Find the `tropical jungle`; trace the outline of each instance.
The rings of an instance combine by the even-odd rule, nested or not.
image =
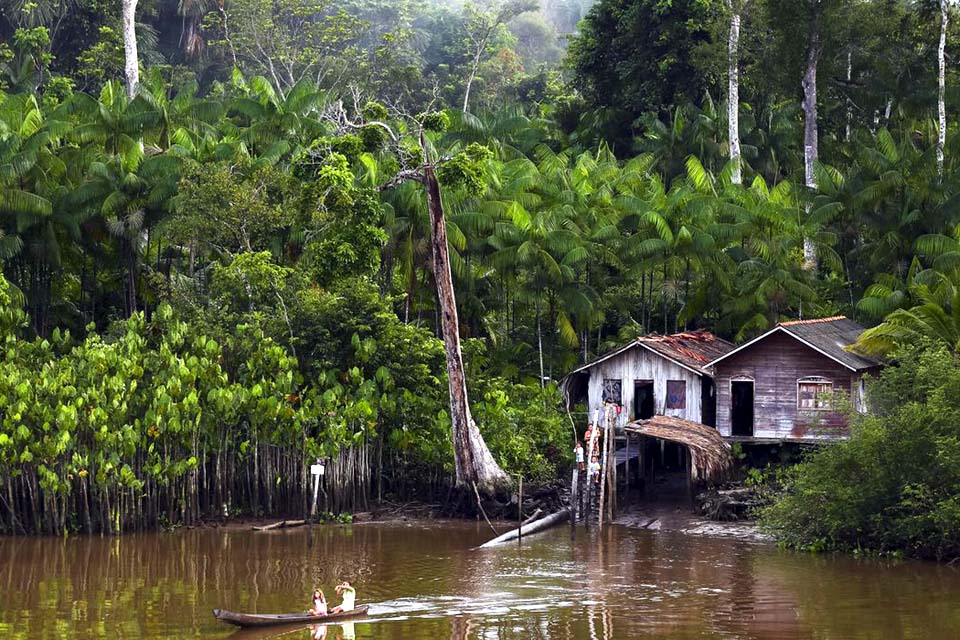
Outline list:
[[[347,513],[390,498],[444,500],[459,486],[492,492],[515,481],[555,479],[572,465],[572,423],[556,385],[569,370],[640,334],[703,328],[740,343],[787,319],[845,315],[869,327],[859,345],[893,364],[873,384],[878,410],[855,421],[851,440],[811,455],[789,473],[763,519],[787,545],[816,549],[864,549],[946,559],[960,557],[960,393],[960,9],[943,0],[218,0],[0,0],[0,491],[0,531],[11,533],[116,533],[194,523],[225,514],[268,516],[303,512],[311,496],[310,463],[328,460],[329,510]]]

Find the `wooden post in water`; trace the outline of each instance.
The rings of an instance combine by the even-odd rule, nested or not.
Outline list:
[[[607,432],[609,437],[607,444],[608,476],[607,516],[608,522],[612,522],[615,515],[617,495],[617,472],[616,439],[616,413],[612,410],[608,416]]]
[[[570,516],[571,534],[574,531],[577,518],[578,502],[578,488],[579,470],[575,461],[572,476],[570,499]]]
[[[521,474],[519,478],[518,501],[518,544],[521,542],[522,536],[523,508],[523,478]]]
[[[638,467],[637,471],[638,477],[638,484],[644,494],[646,490],[645,463],[646,440],[644,435],[638,435]]]
[[[589,514],[585,515],[584,504],[584,497],[589,495],[589,471],[585,471],[585,485],[582,492],[579,489],[579,471],[576,480],[578,488],[579,498],[579,517],[586,523],[589,518]]]
[[[601,460],[600,499],[598,521],[600,527],[602,529],[603,523],[607,484],[608,480],[608,472],[609,458],[608,454],[610,443],[610,417],[611,407],[607,406],[604,410],[604,445]]]
[[[594,413],[593,427],[588,445],[586,458],[587,464],[586,491],[584,493],[587,499],[586,509],[580,508],[585,523],[588,528],[591,515],[592,503],[593,498],[596,488],[592,478],[591,467],[594,449],[596,446],[599,428],[600,409],[598,408]]]
[[[631,434],[627,431],[625,431],[625,479],[627,492],[629,493],[630,475],[630,446]]]

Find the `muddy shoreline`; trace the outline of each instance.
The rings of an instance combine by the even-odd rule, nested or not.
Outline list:
[[[734,539],[762,543],[774,543],[774,538],[761,531],[755,521],[734,521],[724,522],[707,520],[684,508],[654,506],[630,508],[618,515],[612,523],[626,528],[680,533],[693,536]],[[454,517],[440,515],[429,505],[411,504],[399,509],[374,510],[353,514],[353,521],[349,523],[332,522],[317,523],[313,526],[342,526],[392,523],[429,524],[452,522],[475,521],[479,518],[470,516]],[[195,528],[209,528],[227,531],[247,531],[279,522],[283,518],[263,518],[239,517],[227,520],[205,522]],[[497,519],[491,522],[500,534],[518,526],[516,521]]]
[[[756,521],[710,521],[687,510],[658,508],[656,509],[632,509],[619,515],[614,521],[616,525],[654,531],[664,531],[677,532],[693,536],[735,539],[766,543],[774,543],[774,537],[761,531]]]

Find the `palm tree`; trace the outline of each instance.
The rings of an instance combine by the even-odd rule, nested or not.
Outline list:
[[[118,252],[124,284],[123,309],[128,316],[139,308],[138,286],[141,250],[148,241],[150,227],[160,220],[174,195],[179,177],[179,161],[175,155],[162,154],[156,146],[147,144],[145,140],[156,140],[164,121],[164,104],[144,89],[132,100],[127,98],[116,83],[106,83],[99,100],[78,93],[66,108],[68,112],[81,118],[82,123],[73,130],[73,137],[78,143],[92,149],[91,161],[82,181],[67,199],[70,205],[94,217],[93,224],[118,241]]]
[[[805,237],[817,242],[818,255],[830,255],[825,244],[830,238],[815,234],[808,234],[801,223],[803,207],[791,184],[783,181],[770,189],[762,178],[756,177],[748,187],[732,188],[725,194],[730,201],[721,209],[720,222],[735,240],[726,247],[725,252],[736,266],[731,278],[731,286],[722,295],[718,323],[722,330],[735,333],[737,340],[768,328],[785,316],[803,315],[812,311],[811,307],[817,298],[809,275],[803,268],[803,250]]]
[[[35,97],[31,95],[9,96],[0,107],[0,238],[0,257],[11,280],[27,297],[35,330],[43,336],[54,322],[49,313],[54,302],[51,297],[52,287],[61,266],[64,239],[79,240],[79,216],[60,204],[70,182],[69,166],[57,153],[64,136],[69,129],[68,123],[45,117]]]
[[[949,275],[930,270],[918,272],[909,287],[910,296],[918,302],[912,307],[893,310],[879,325],[864,332],[855,346],[869,353],[883,355],[901,345],[919,344],[926,340],[943,344],[953,351],[960,354],[960,282],[955,271]]]
[[[234,74],[234,84],[241,94],[230,101],[228,115],[234,124],[223,133],[237,137],[249,145],[251,152],[261,163],[270,164],[301,151],[317,138],[327,133],[330,127],[321,119],[321,110],[329,100],[329,96],[307,80],[302,80],[296,84],[285,94],[280,93],[264,76],[254,76],[248,83],[237,70]]]
[[[883,273],[891,273],[901,279],[905,278],[912,261],[914,248],[911,239],[937,233],[946,227],[949,219],[949,196],[951,185],[937,179],[934,148],[906,133],[898,141],[889,130],[881,129],[874,136],[856,143],[853,152],[853,163],[844,177],[834,172],[831,185],[821,185],[821,191],[829,187],[833,198],[843,206],[843,212],[836,224],[850,279],[865,283],[875,282]]]

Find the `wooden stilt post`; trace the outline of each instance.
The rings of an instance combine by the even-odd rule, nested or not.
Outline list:
[[[586,458],[587,462],[587,466],[586,489],[584,493],[587,499],[587,503],[585,509],[581,509],[584,521],[588,527],[591,515],[593,497],[596,487],[593,481],[590,469],[591,467],[594,449],[597,445],[597,441],[599,429],[600,410],[599,408],[594,411],[593,427],[588,445]]]
[[[607,499],[608,521],[611,522],[615,519],[617,496],[617,475],[616,436],[616,413],[611,411],[607,427],[609,436],[607,445],[609,466],[608,473],[608,497]]]
[[[645,460],[646,454],[646,437],[642,435],[638,435],[638,480],[641,488],[645,493],[646,487],[646,469],[645,471],[646,464]]]
[[[579,498],[579,517],[586,523],[589,518],[589,514],[585,512],[584,505],[584,498],[589,495],[589,471],[585,471],[585,483],[582,491],[579,490],[579,475],[577,479]]]
[[[577,518],[578,504],[578,489],[579,471],[575,462],[572,474],[570,501],[570,516],[571,534],[573,535]]]
[[[625,431],[625,482],[627,491],[629,494],[630,476],[630,446],[631,434]]]
[[[611,407],[607,406],[604,412],[604,444],[601,461],[600,498],[598,521],[601,529],[603,524],[606,494],[607,490],[609,459],[608,453],[610,448],[610,419]]]

